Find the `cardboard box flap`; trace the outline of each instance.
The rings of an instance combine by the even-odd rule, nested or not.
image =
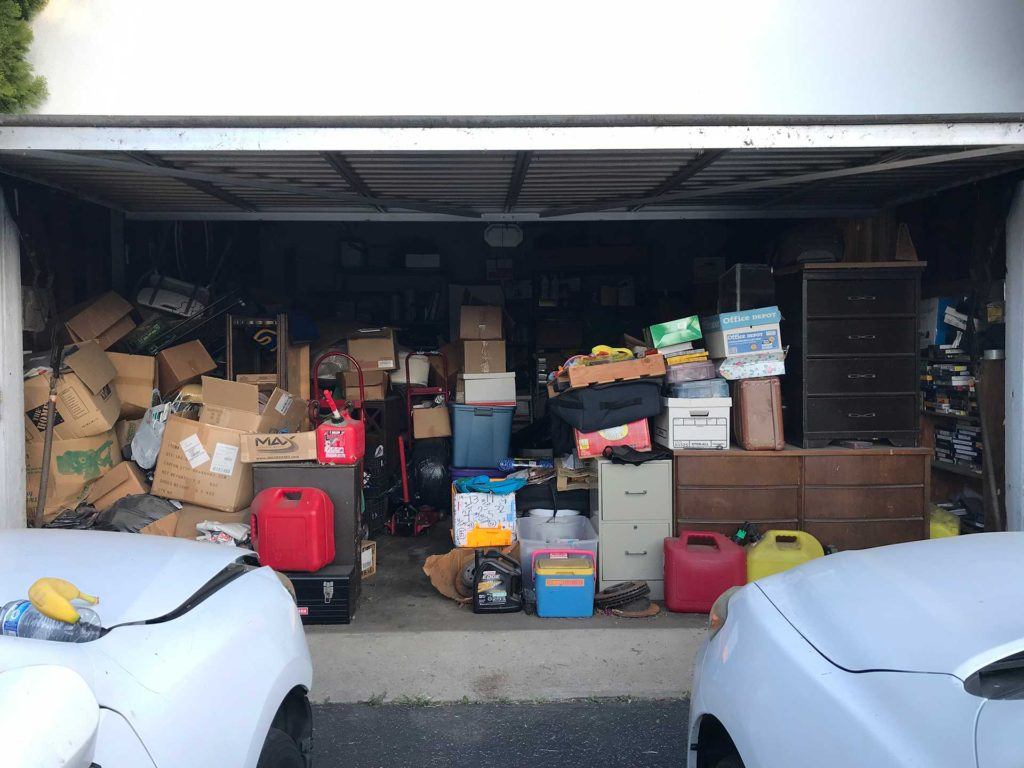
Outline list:
[[[82,311],[67,321],[65,325],[75,341],[84,341],[98,338],[127,315],[131,313],[133,308],[131,304],[115,292],[108,292],[92,303]]]
[[[118,382],[133,386],[145,386],[151,389],[156,387],[156,360],[153,356],[134,355],[112,352],[106,353],[116,372],[116,378]]]
[[[204,375],[201,379],[203,402],[204,406],[215,406],[252,413],[259,415],[259,391],[257,385],[230,381]]]
[[[95,396],[116,377],[117,372],[107,355],[98,344],[92,341],[86,341],[74,346],[66,348],[64,353],[63,366],[75,373]]]
[[[258,431],[262,433],[293,433],[298,431],[308,411],[308,401],[295,397],[290,393],[279,388],[275,388],[260,416]]]

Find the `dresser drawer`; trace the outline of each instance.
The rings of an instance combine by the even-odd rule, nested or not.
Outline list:
[[[915,517],[919,519],[924,516],[924,486],[891,487],[883,486],[866,486],[862,487],[806,487],[805,493],[804,519],[831,520],[891,520]]]
[[[739,450],[722,452],[713,456],[676,456],[675,481],[677,486],[787,486],[798,485],[800,481],[800,457],[780,452],[769,456],[755,455]]]
[[[602,524],[599,548],[601,565],[600,572],[602,580],[620,581],[633,580],[663,579],[663,544],[665,538],[671,536],[672,526],[670,522],[660,523],[625,523],[617,522]]]
[[[610,462],[602,462],[599,472],[600,511],[602,520],[652,520],[667,521],[671,519],[672,503],[672,462],[667,460],[646,463],[638,466],[614,464]]]
[[[844,393],[842,394],[913,392],[918,388],[918,374],[915,357],[872,357],[826,358],[808,360],[804,370],[805,389],[809,395]]]
[[[925,453],[903,454],[880,454],[809,456],[805,459],[805,482],[810,493],[810,486],[822,486],[826,485],[847,486],[924,485],[929,457]]]
[[[917,341],[917,323],[915,319],[863,318],[807,320],[805,355],[812,356],[899,354],[915,354]]]
[[[861,316],[901,314],[915,315],[916,280],[870,279],[812,280],[807,285],[806,313],[809,318],[827,316]]]
[[[923,519],[915,520],[881,521],[805,521],[804,530],[816,537],[823,546],[831,545],[841,550],[854,550],[918,540],[925,538],[925,527]]]
[[[757,488],[745,487],[697,488],[678,488],[676,492],[676,519],[680,518],[707,521],[764,521],[798,517],[799,501],[799,487],[794,486]]]
[[[822,432],[863,433],[918,430],[919,420],[916,394],[883,396],[810,397],[806,399],[806,433]]]

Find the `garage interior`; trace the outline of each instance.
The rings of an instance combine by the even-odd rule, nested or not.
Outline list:
[[[928,501],[958,509],[962,533],[1006,529],[1003,359],[983,352],[997,347],[1004,306],[1006,220],[1024,161],[1021,147],[885,146],[860,148],[402,152],[2,151],[0,162],[6,205],[20,232],[22,284],[43,297],[50,291],[55,315],[24,335],[25,353],[46,351],[55,320],[109,290],[132,299],[154,274],[200,286],[232,306],[196,332],[220,366],[225,364],[224,314],[288,315],[293,332],[300,316],[317,326],[312,352],[333,346],[344,326],[392,326],[403,349],[439,349],[458,340],[457,307],[468,298],[503,304],[508,371],[514,372],[518,405],[510,455],[545,448],[547,391],[542,377],[566,358],[600,344],[621,347],[624,332],[641,338],[644,327],[672,318],[717,313],[720,276],[735,264],[777,264],[780,243],[797,231],[830,232],[842,244],[842,261],[866,266],[921,261],[920,298],[957,297],[956,307],[983,321],[977,333],[966,333],[963,356],[982,406],[961,419],[981,428],[978,465],[961,464],[934,453],[937,432],[948,430],[951,418],[919,410],[919,447],[927,449],[921,479],[917,512],[827,521],[839,550],[928,537]],[[468,622],[481,619],[440,599],[422,572],[423,558],[452,548],[444,520],[421,537],[388,536],[375,522],[367,527],[377,542],[377,574],[365,582],[355,621],[381,630],[396,607],[416,615]],[[751,484],[725,512],[712,480],[674,478],[673,527],[732,533],[745,522],[769,528],[805,524],[804,475],[792,497],[767,481]],[[400,480],[393,472],[371,479],[363,494],[399,502]],[[794,345],[784,325],[782,345]],[[795,407],[789,390],[783,408]]]

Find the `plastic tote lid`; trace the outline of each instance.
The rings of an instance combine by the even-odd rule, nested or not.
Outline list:
[[[537,559],[535,570],[536,575],[563,575],[592,576],[594,572],[594,567],[592,559],[580,556],[562,557],[547,556]]]

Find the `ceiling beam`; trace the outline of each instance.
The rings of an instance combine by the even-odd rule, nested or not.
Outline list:
[[[357,193],[368,198],[376,198],[376,196],[361,176],[341,153],[333,152],[322,152],[321,156],[346,183]],[[374,208],[379,212],[386,212],[386,206],[375,204]]]
[[[656,197],[675,190],[685,182],[702,171],[722,157],[729,150],[723,149],[711,149],[707,150],[701,150],[687,163],[681,166],[677,171],[646,193],[645,196]],[[630,212],[641,209],[644,205],[637,205],[629,208]]]
[[[0,166],[0,174],[41,186],[49,188],[94,204],[124,213],[126,209],[122,204],[81,191],[75,187],[56,182],[17,170],[10,169]]]
[[[223,201],[236,208],[246,211],[255,211],[256,207],[243,199],[227,191],[222,189],[212,182],[194,179],[180,179],[181,182],[203,193]],[[158,156],[148,152],[128,152],[129,156],[145,164],[163,168],[178,169],[176,165]]]
[[[126,172],[202,181],[303,196],[344,204],[395,207],[476,219],[480,218],[480,212],[466,206],[458,206],[400,198],[381,199],[356,195],[338,195],[302,185],[268,181],[243,177],[148,165],[137,161],[128,161],[92,155],[42,150],[0,150],[0,160],[5,154],[73,165],[102,168]]]
[[[506,194],[504,205],[504,212],[511,212],[516,205],[532,160],[533,154],[531,151],[518,151],[516,154],[513,168]]]
[[[1009,145],[952,152],[880,163],[870,163],[865,165],[771,178],[645,197],[611,199],[586,205],[552,208],[541,212],[541,218],[549,218],[576,213],[608,210],[633,205],[663,204],[732,193],[814,182],[821,180],[856,176],[907,168],[920,167],[951,162],[1013,154],[1024,154],[1024,147]]]

